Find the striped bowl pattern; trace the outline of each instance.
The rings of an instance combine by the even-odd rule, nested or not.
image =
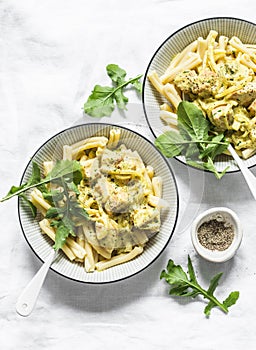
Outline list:
[[[164,102],[164,98],[153,88],[146,75],[151,71],[156,70],[160,76],[162,75],[169,65],[171,58],[179,52],[180,52],[189,44],[200,36],[204,38],[206,37],[211,29],[216,31],[220,34],[229,37],[236,36],[240,38],[242,42],[250,44],[256,44],[256,24],[240,19],[228,17],[218,17],[201,20],[188,25],[180,29],[167,38],[160,46],[154,54],[147,68],[143,84],[143,107],[148,124],[155,137],[159,136],[165,129],[163,124],[159,116],[159,106]],[[220,171],[224,170],[228,165],[229,167],[228,172],[234,172],[239,170],[234,160],[229,156],[221,154],[215,162],[216,168]],[[256,154],[243,162],[248,167],[253,167],[256,163]],[[185,157],[181,156],[175,158],[185,164],[186,164]]]
[[[24,172],[21,183],[26,182],[31,173],[31,169],[32,161],[36,161],[41,167],[43,161],[61,159],[62,157],[62,147],[66,144],[70,145],[86,138],[97,135],[108,136],[111,128],[113,127],[121,129],[121,140],[127,147],[133,150],[137,150],[141,156],[145,164],[149,164],[153,166],[157,175],[163,177],[163,198],[170,203],[170,208],[162,212],[162,223],[160,232],[150,239],[145,248],[144,252],[139,256],[130,262],[116,266],[101,272],[86,273],[82,264],[69,261],[61,251],[50,269],[64,276],[77,281],[88,283],[105,283],[117,281],[131,276],[146,268],[149,265],[159,256],[171,238],[176,225],[178,213],[178,193],[175,179],[169,164],[154,146],[151,142],[137,133],[126,128],[115,125],[99,123],[74,126],[65,130],[54,136],[39,148],[28,164]],[[30,210],[22,200],[19,200],[18,206],[20,223],[25,237],[32,250],[43,262],[47,258],[53,244],[49,238],[41,233],[38,223],[38,219],[33,219]]]

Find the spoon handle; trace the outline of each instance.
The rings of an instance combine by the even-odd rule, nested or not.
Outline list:
[[[41,288],[46,276],[49,269],[55,257],[55,252],[53,249],[50,254],[47,258],[45,262],[25,288],[24,290],[19,297],[16,304],[16,311],[22,316],[29,316],[33,310]]]
[[[229,144],[228,149],[229,151],[233,157],[241,171],[244,177],[253,196],[256,201],[256,178],[250,170],[246,167],[241,159],[237,154],[233,147],[230,145]]]

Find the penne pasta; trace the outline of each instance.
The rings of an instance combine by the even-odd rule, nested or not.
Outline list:
[[[163,185],[162,178],[158,176],[157,177],[153,177],[152,179],[152,183],[154,196],[159,197],[161,198],[162,196],[162,187]]]
[[[160,77],[160,82],[161,80],[162,84],[165,84],[174,80],[175,76],[182,71],[187,70],[185,69],[190,69],[194,68],[199,65],[202,61],[199,55],[197,54],[195,54],[195,55],[191,57],[186,61],[172,69],[167,69],[165,73]]]
[[[96,263],[96,268],[98,271],[102,271],[106,269],[117,265],[122,264],[129,261],[133,259],[137,256],[141,254],[143,251],[143,247],[138,247],[140,246],[136,247],[130,252],[126,254],[121,254],[112,258],[109,260],[103,260]]]
[[[164,87],[163,92],[164,96],[168,99],[175,108],[176,110],[178,106],[178,105],[181,101],[181,98],[178,93],[173,84],[167,83]]]
[[[159,118],[165,126],[164,130],[171,130],[179,132],[177,112],[180,102],[184,99],[194,103],[213,126],[214,133],[223,133],[242,157],[252,154],[251,150],[256,148],[256,124],[249,121],[254,118],[256,110],[256,44],[244,44],[236,35],[231,38],[220,34],[214,30],[210,30],[206,38],[200,37],[175,55],[166,69],[159,78],[158,72],[154,71],[155,81],[153,85],[166,101],[160,105]],[[151,205],[155,205],[156,199],[152,198]]]
[[[160,213],[162,189],[160,177],[155,175],[152,165],[145,165],[138,152],[129,149],[124,145],[120,145],[121,137],[120,129],[116,128],[110,130],[109,137],[101,136],[92,137],[78,142],[73,145],[63,145],[63,160],[69,161],[76,160],[82,168],[81,176],[83,177],[78,185],[69,181],[61,187],[61,182],[50,183],[47,189],[52,192],[48,198],[56,196],[53,205],[52,200],[47,201],[40,190],[36,189],[31,192],[31,200],[45,218],[39,222],[42,233],[46,234],[59,247],[63,241],[62,250],[69,260],[82,264],[86,273],[91,273],[95,271],[101,271],[116,265],[128,262],[143,252],[143,247],[148,241],[150,236],[158,232],[161,224]],[[53,168],[54,162],[44,162],[44,172],[47,176]],[[170,85],[174,96],[178,100],[179,95],[171,84],[167,84],[167,89]],[[162,112],[170,113],[171,108],[166,105],[167,110]],[[156,208],[152,208],[153,203]]]
[[[64,145],[63,148],[63,160],[72,160],[72,147],[68,145]]]
[[[148,78],[156,90],[161,94],[163,94],[163,90],[164,86],[162,82],[161,81],[161,80],[156,72],[157,71],[152,71],[152,72],[148,74]]]
[[[47,234],[48,237],[52,239],[51,240],[55,242],[55,230],[51,227],[49,221],[46,219],[44,219],[39,222],[39,225],[43,233]],[[62,250],[68,258],[72,261],[76,258],[75,254],[73,253],[69,247],[68,247],[65,243],[61,249],[63,249]]]

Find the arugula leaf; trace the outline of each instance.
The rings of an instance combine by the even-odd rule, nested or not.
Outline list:
[[[66,220],[64,218],[64,220],[56,222],[54,226],[57,228],[55,236],[55,242],[54,246],[53,246],[55,250],[61,249],[66,242],[67,237],[71,234],[71,235],[75,236],[72,225]]]
[[[20,191],[26,190],[26,188],[40,181],[40,169],[36,162],[32,162],[32,173],[30,177],[26,183],[19,186],[12,186],[5,197],[12,196],[16,194],[18,194],[19,196]]]
[[[160,279],[165,279],[167,283],[171,285],[172,287],[169,292],[170,295],[195,298],[196,296],[201,295],[206,299],[210,300],[209,301],[204,310],[205,316],[210,316],[211,311],[213,307],[219,307],[223,312],[228,313],[228,308],[236,303],[236,302],[239,297],[239,291],[231,292],[230,294],[222,303],[213,295],[218,285],[218,283],[223,273],[218,274],[211,279],[210,284],[207,290],[203,289],[198,283],[190,257],[188,255],[188,276],[180,265],[176,265],[170,258],[167,265],[167,269],[161,272]]]
[[[193,103],[184,101],[179,104],[177,111],[178,117],[178,126],[179,130],[182,135],[187,135],[191,140],[195,140],[200,141],[208,139],[209,123],[204,116],[201,110],[196,107]]]
[[[110,77],[113,82],[119,84],[123,84],[125,81],[126,74],[127,74],[125,70],[119,67],[118,65],[114,64],[108,64],[106,68],[108,76]]]
[[[140,95],[141,93],[142,95],[142,86],[141,82],[137,79],[133,81],[131,81],[131,83]]]
[[[130,84],[138,91],[141,92],[142,86],[140,80],[142,74],[130,79],[126,80],[126,71],[115,64],[109,64],[106,68],[108,76],[111,78],[113,86],[110,87],[108,86],[95,85],[95,86],[91,94],[88,98],[84,105],[84,112],[93,117],[102,117],[111,115],[115,108],[115,102],[119,109],[125,109],[128,102],[128,98],[124,94],[124,88]]]
[[[56,164],[52,170],[45,179],[40,179],[38,176],[38,172],[39,166],[33,161],[32,168],[32,174],[28,181],[20,186],[12,186],[7,195],[0,199],[0,203],[22,193],[34,187],[38,187],[39,189],[47,183],[57,181],[62,177],[66,180],[64,181],[73,182],[77,184],[82,180],[82,175],[81,166],[79,162],[75,161],[64,160],[56,161]]]
[[[40,189],[44,197],[52,206],[47,211],[45,217],[51,220],[51,226],[56,228],[56,239],[54,247],[56,249],[61,248],[69,235],[75,236],[75,220],[82,219],[90,219],[85,209],[80,206],[77,200],[77,196],[80,194],[77,186],[80,182],[82,178],[81,164],[77,161],[63,160],[58,160],[50,173],[43,179],[41,179],[40,170],[39,166],[34,161],[32,164],[32,174],[27,182],[19,186],[12,186],[7,195],[0,200],[1,202],[11,198],[16,195],[18,195],[26,201],[30,207],[34,218],[36,215],[36,207],[29,201],[24,192],[34,187],[36,187]],[[61,189],[48,191],[45,184],[50,182],[55,183],[62,187]],[[58,204],[62,201],[61,205]]]
[[[165,156],[171,158],[182,154],[185,156],[187,164],[191,165],[200,169],[212,171],[215,175],[219,180],[226,172],[228,168],[226,168],[223,172],[219,173],[214,164],[215,157],[227,149],[229,143],[225,140],[224,134],[214,135],[210,135],[210,123],[204,116],[201,110],[199,109],[191,102],[184,101],[179,104],[177,111],[178,121],[178,133],[175,131],[168,131],[156,138],[155,145]]]
[[[27,197],[24,193],[20,194],[19,197],[23,199],[28,205],[29,206],[33,217],[35,218],[37,214],[37,209],[34,205]]]
[[[226,150],[227,146],[226,147],[226,143],[222,144],[218,144],[223,140],[224,140],[224,135],[225,134],[221,133],[215,136],[210,139],[211,142],[217,142],[215,143],[209,143],[200,154],[200,158],[202,159],[208,156],[213,159],[218,155],[222,153]]]
[[[96,85],[93,90],[91,94],[88,98],[86,103],[84,105],[84,112],[93,117],[99,117],[110,116],[114,110],[115,107],[114,102],[114,88],[106,86],[107,87],[99,86],[101,85]]]
[[[56,229],[55,243],[54,248],[57,249],[62,248],[66,241],[66,238],[70,235],[75,236],[75,221],[82,218],[88,220],[89,218],[88,214],[85,209],[81,207],[77,201],[77,197],[79,194],[77,187],[73,182],[70,183],[65,181],[63,177],[60,180],[60,184],[64,190],[61,193],[65,199],[60,206],[58,202],[54,202],[55,206],[50,207],[47,211],[45,217],[51,219],[51,226],[55,227]],[[74,197],[72,192],[75,192],[76,196]]]
[[[29,206],[31,210],[33,217],[37,217],[36,216],[37,211],[36,208],[23,192],[27,190],[30,186],[34,186],[35,183],[39,182],[41,177],[40,173],[40,169],[36,162],[32,162],[32,173],[30,177],[26,183],[19,186],[12,186],[5,197],[0,200],[0,202],[1,202],[16,195],[17,195],[25,201]]]
[[[223,301],[223,303],[225,306],[227,308],[235,304],[237,300],[239,297],[239,292],[237,291],[233,291],[235,292],[231,292],[227,298]]]
[[[58,190],[50,190],[52,191],[42,192],[44,199],[45,199],[51,203],[57,202],[62,200],[64,196],[64,193]]]
[[[170,130],[163,134],[158,137],[155,141],[155,146],[160,150],[163,155],[169,158],[171,158],[175,156],[182,154],[181,153],[184,149],[184,145],[182,144],[184,140],[180,134],[174,131]]]
[[[202,162],[203,166],[205,169],[210,171],[213,172],[217,179],[221,179],[228,169],[230,167],[226,167],[220,174],[216,169],[215,166],[211,157],[208,157],[207,160],[207,162]]]
[[[64,178],[66,182],[74,182],[75,184],[79,184],[82,178],[81,166],[79,162],[74,160],[73,161],[67,160],[57,160],[55,165],[52,170],[47,176],[45,180],[53,181],[60,178]]]

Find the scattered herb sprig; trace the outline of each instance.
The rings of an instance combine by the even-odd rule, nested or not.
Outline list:
[[[115,64],[109,64],[106,68],[108,76],[112,79],[112,86],[107,86],[95,85],[93,90],[91,94],[88,98],[84,105],[84,112],[89,115],[93,117],[102,117],[111,115],[115,108],[115,104],[121,109],[126,109],[126,105],[128,102],[128,98],[124,94],[124,89],[129,85],[133,86],[140,94],[142,90],[142,86],[140,80],[142,74],[138,75],[134,78],[126,79],[126,71]]]
[[[67,160],[58,160],[50,173],[45,178],[41,179],[40,168],[36,162],[32,162],[32,173],[27,182],[19,186],[12,186],[7,195],[0,200],[1,203],[15,196],[18,196],[24,200],[29,206],[34,217],[36,216],[37,212],[36,208],[25,193],[30,189],[36,187],[42,192],[44,198],[49,202],[51,206],[46,213],[46,218],[51,219],[51,226],[56,228],[55,244],[54,247],[56,250],[60,248],[65,244],[66,238],[70,235],[75,236],[74,228],[76,220],[81,218],[88,219],[88,214],[79,204],[77,200],[79,193],[77,186],[80,182],[82,178],[81,166],[79,162]],[[52,183],[57,184],[58,189],[53,189],[49,190],[45,185],[48,183]],[[60,206],[59,203],[63,203]]]
[[[221,173],[218,172],[214,164],[214,160],[216,156],[222,153],[226,150],[229,144],[226,140],[224,134],[222,133],[216,135],[211,130],[211,124],[204,116],[201,110],[199,109],[191,102],[184,101],[179,104],[177,112],[178,120],[178,132],[173,130],[168,131],[159,136],[155,141],[156,146],[166,157],[171,158],[180,155],[185,155],[187,164],[188,164],[201,169],[205,169],[214,173],[219,180],[227,171],[228,167],[224,169]]]
[[[169,294],[174,296],[189,297],[195,298],[199,295],[204,296],[202,297],[209,300],[209,301],[204,310],[204,314],[209,317],[211,312],[212,308],[219,307],[224,313],[228,313],[228,308],[235,304],[240,295],[238,291],[231,292],[227,298],[222,302],[221,302],[213,295],[218,285],[218,283],[222,275],[222,273],[217,274],[211,279],[210,284],[207,290],[202,288],[199,284],[197,280],[193,266],[189,255],[188,257],[188,275],[180,265],[175,265],[174,261],[170,259],[167,266],[167,270],[162,270],[160,277],[161,279],[165,279],[167,283],[171,285],[172,287],[169,292]]]

